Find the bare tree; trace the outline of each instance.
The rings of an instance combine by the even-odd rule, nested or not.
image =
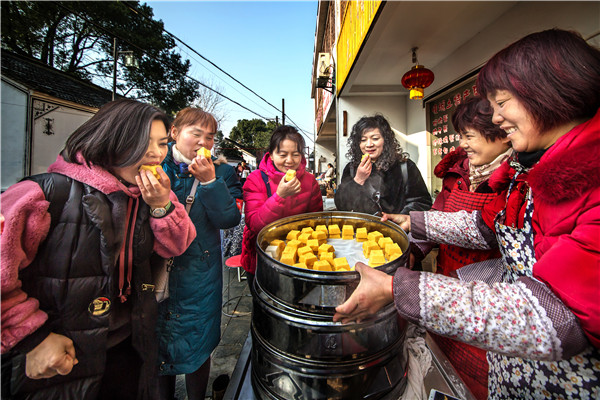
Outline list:
[[[215,92],[223,92],[223,88],[215,84],[213,80],[205,80],[201,86],[200,84],[196,93],[196,97],[191,106],[199,108],[213,115],[220,126],[223,121],[227,119],[228,113],[224,106],[224,98]],[[205,85],[215,90],[213,91],[202,85]]]

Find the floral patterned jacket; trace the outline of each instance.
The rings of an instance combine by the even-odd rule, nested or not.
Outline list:
[[[529,171],[514,178],[515,170],[506,163],[490,178],[490,185],[501,192],[514,179],[514,189],[508,198],[499,197],[481,211],[449,213],[437,212],[411,212],[411,232],[415,238],[477,249],[491,249],[497,242],[493,223],[498,211],[505,209],[504,225],[516,228],[523,227],[527,192],[531,189],[534,207],[532,224],[535,261],[531,276],[519,278],[516,282],[473,280],[464,281],[429,273],[399,269],[394,277],[393,290],[397,310],[406,319],[421,324],[430,331],[466,342],[504,356],[546,361],[578,359],[582,352],[598,354],[600,343],[600,238],[600,180],[596,179],[600,166],[600,111],[594,118],[577,126],[558,140]],[[596,360],[590,380],[600,381],[600,368]],[[507,380],[506,376],[494,376],[490,370],[490,381]],[[489,272],[484,265],[480,271],[482,275]]]

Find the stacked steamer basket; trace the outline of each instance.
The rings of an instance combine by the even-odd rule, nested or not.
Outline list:
[[[336,306],[344,302],[358,285],[360,277],[356,271],[332,272],[298,268],[281,263],[264,252],[273,240],[286,238],[289,231],[322,225],[351,225],[356,229],[365,227],[369,231],[378,231],[400,245],[403,255],[376,268],[392,275],[399,266],[405,266],[409,255],[409,241],[405,232],[393,223],[383,222],[377,217],[359,213],[333,211],[302,214],[278,220],[262,229],[257,239],[257,266],[254,290],[252,325],[252,385],[256,395],[263,399],[398,399],[406,386],[407,358],[403,351],[406,322],[398,317],[393,304],[381,310],[374,317],[360,323],[342,324],[331,321]]]

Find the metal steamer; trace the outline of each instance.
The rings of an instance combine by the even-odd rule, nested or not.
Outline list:
[[[409,240],[405,232],[396,225],[367,214],[333,211],[303,214],[278,220],[262,229],[257,238],[257,267],[254,288],[252,324],[252,386],[257,397],[267,399],[398,399],[405,389],[407,360],[403,350],[406,322],[398,317],[393,304],[380,311],[372,318],[359,324],[342,324],[331,321],[336,306],[344,302],[358,285],[361,276],[356,272],[330,272],[298,269],[281,263],[267,255],[264,250],[272,240],[285,238],[289,231],[320,225],[351,225],[355,228],[366,227],[368,231],[379,231],[399,244],[403,252],[402,256],[377,268],[391,275],[398,267],[406,265],[409,254]]]

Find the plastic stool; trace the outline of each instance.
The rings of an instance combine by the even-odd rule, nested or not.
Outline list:
[[[230,268],[236,268],[237,272],[238,282],[241,282],[243,278],[242,279],[241,272],[242,267],[241,262],[241,255],[237,255],[229,258],[225,261],[226,266]]]
[[[243,296],[243,295],[230,298],[230,287],[231,281],[228,273],[227,290],[227,300],[223,303],[223,307],[222,313],[226,316],[234,318],[243,316],[251,314],[249,312],[245,312],[234,314],[227,313],[225,309],[228,308],[230,303],[237,300]],[[225,261],[225,265],[230,268],[236,268],[237,272],[237,277],[239,283],[247,278],[241,276],[241,271],[242,268],[241,263],[241,255],[237,255],[229,258]]]

